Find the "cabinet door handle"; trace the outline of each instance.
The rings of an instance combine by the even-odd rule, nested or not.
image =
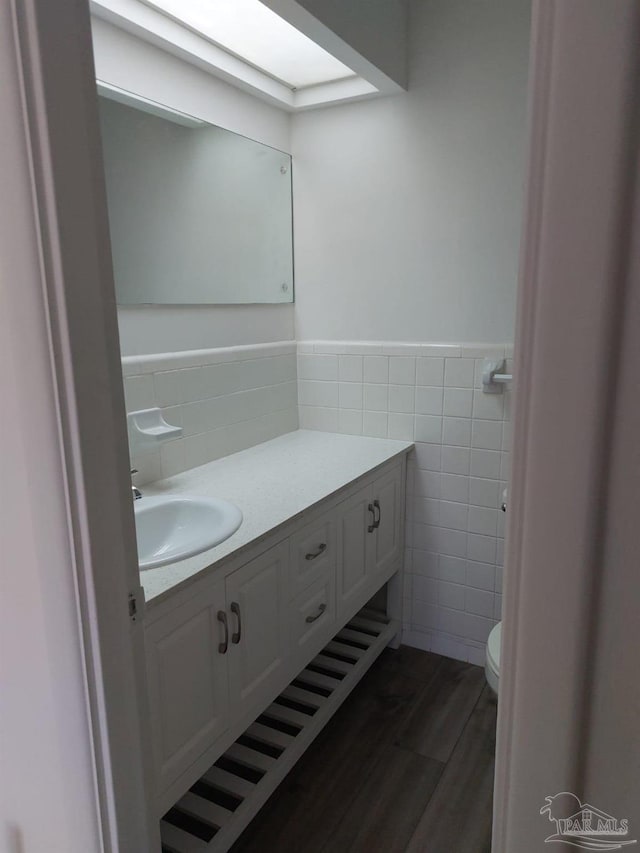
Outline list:
[[[374,512],[374,521],[373,525],[376,529],[380,526],[381,514],[381,509],[380,504],[378,499],[375,499],[373,505],[374,509],[378,509],[378,516],[376,520]]]
[[[372,515],[372,523],[368,525],[368,533],[372,533],[376,527],[375,520],[376,522],[376,517],[374,507],[374,505],[370,503],[368,506],[368,510]]]
[[[309,561],[313,560],[322,554],[327,548],[327,543],[321,543],[318,547],[317,551],[308,553],[305,556],[305,560]]]
[[[326,610],[327,606],[326,603],[322,603],[319,607],[318,612],[314,615],[310,615],[306,617],[306,623],[312,623],[319,619]]]
[[[219,654],[226,654],[228,647],[229,633],[228,628],[227,615],[225,610],[219,610],[217,614],[217,618],[219,622],[221,622],[224,628],[224,640],[219,644],[218,648]]]
[[[237,631],[232,634],[231,642],[234,644],[238,644],[241,639],[242,630],[241,615],[240,606],[237,602],[232,602],[230,608],[231,612],[236,616],[237,620]]]

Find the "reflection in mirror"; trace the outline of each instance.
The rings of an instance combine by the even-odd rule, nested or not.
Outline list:
[[[118,89],[99,83],[101,125],[116,293],[119,304],[181,304],[280,303],[293,301],[291,159],[288,154]]]

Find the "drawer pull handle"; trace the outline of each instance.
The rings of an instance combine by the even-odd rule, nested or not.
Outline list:
[[[218,645],[218,650],[220,654],[226,654],[228,649],[228,643],[229,637],[227,617],[226,611],[220,609],[217,613],[217,618],[219,622],[221,622],[224,628],[224,640]]]
[[[368,533],[372,533],[376,527],[375,521],[376,517],[374,507],[374,505],[370,503],[368,506],[368,510],[372,515],[373,520],[371,524],[369,524],[367,529]]]
[[[373,525],[376,529],[380,526],[381,516],[381,509],[380,504],[378,499],[376,499],[373,504],[374,508],[378,510],[378,516],[376,521],[375,517],[374,513],[374,521]]]
[[[233,644],[237,644],[241,641],[242,628],[240,606],[237,602],[232,602],[230,608],[231,612],[236,616],[237,620],[237,631],[232,634],[231,641]]]
[[[313,560],[322,554],[327,548],[327,543],[321,543],[318,547],[317,551],[308,553],[305,556],[305,560],[309,561]]]
[[[322,603],[319,607],[318,612],[314,615],[310,615],[306,617],[306,623],[312,623],[319,619],[326,610],[327,606],[326,603]]]

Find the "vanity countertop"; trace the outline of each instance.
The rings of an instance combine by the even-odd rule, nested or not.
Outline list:
[[[143,487],[143,495],[187,494],[222,498],[236,504],[243,512],[243,523],[231,537],[215,547],[196,556],[175,563],[140,572],[147,603],[157,603],[171,591],[185,586],[206,570],[290,521],[303,512],[389,460],[408,452],[414,446],[411,442],[302,430],[298,430],[234,454]]]

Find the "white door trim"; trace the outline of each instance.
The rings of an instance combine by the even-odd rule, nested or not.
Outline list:
[[[39,265],[40,332],[46,342],[39,355],[50,363],[40,369],[48,378],[57,442],[57,458],[50,460],[59,472],[55,486],[60,494],[60,512],[65,516],[70,550],[67,571],[77,594],[78,652],[83,659],[90,746],[95,766],[93,775],[101,849],[107,851],[151,850],[158,840],[144,786],[151,753],[146,725],[142,620],[131,621],[128,614],[128,594],[140,595],[130,485],[126,461],[128,457],[116,312],[108,230],[88,7],[85,2],[53,2],[49,0],[12,0],[13,28],[4,32],[4,45],[19,77],[21,102],[15,100],[13,114],[3,112],[3,122],[13,122],[23,130],[30,170],[30,185],[21,189],[30,195],[34,222],[31,262]],[[65,850],[88,853],[70,841],[63,844]],[[19,380],[29,378],[27,369],[16,372]],[[37,796],[33,804],[35,820],[39,820]],[[50,713],[63,715],[66,708],[52,708]],[[55,604],[52,600],[50,618],[55,619]],[[44,470],[42,487],[49,486]]]
[[[630,193],[633,185],[636,134],[640,7],[632,0],[535,0],[533,10],[529,174],[522,247],[515,372],[517,383],[506,558],[505,596],[494,814],[493,853],[538,853],[555,828],[539,812],[547,797],[568,790],[609,812],[623,806],[622,802],[596,801],[593,788],[585,789],[585,769],[593,688],[591,676],[598,620],[616,616],[598,613],[598,584],[607,507],[607,477],[611,444],[611,419],[621,342],[618,328],[625,311]],[[626,747],[618,743],[620,765],[627,760]],[[640,546],[636,530],[635,543],[627,553],[636,555]]]

